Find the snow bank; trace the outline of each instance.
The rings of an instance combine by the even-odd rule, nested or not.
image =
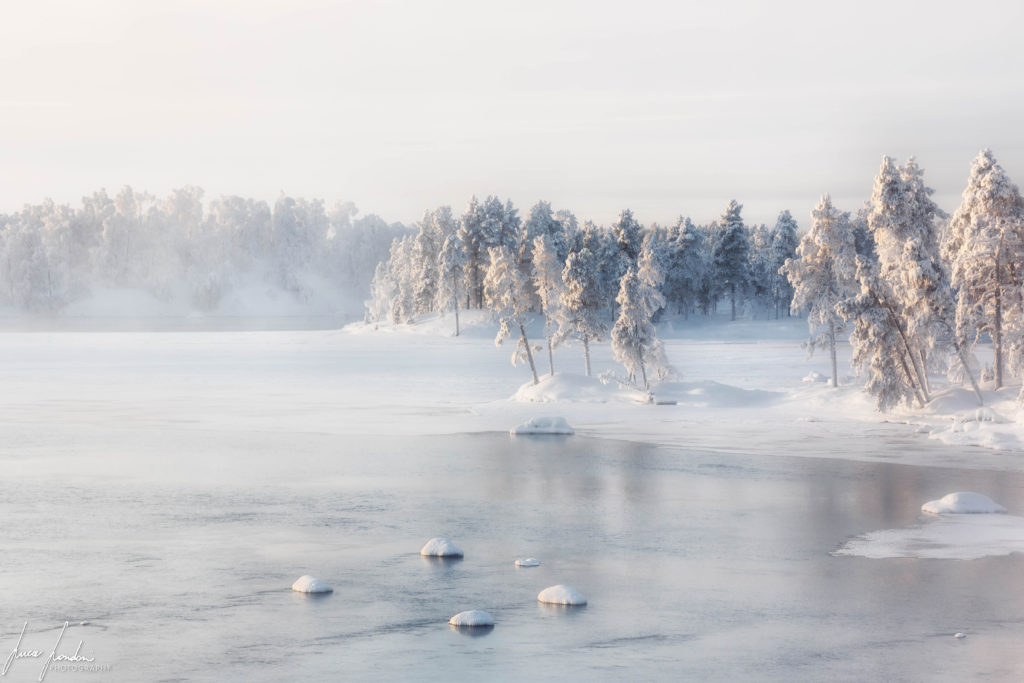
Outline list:
[[[817,371],[812,371],[802,379],[803,382],[810,383],[814,383],[829,382],[830,378]]]
[[[569,373],[558,373],[542,377],[537,385],[532,382],[525,383],[510,399],[514,401],[525,402],[578,402],[605,403],[615,401],[625,401],[634,402],[647,399],[642,392],[624,390],[614,383],[605,384],[597,378]]]
[[[1005,515],[943,515],[925,524],[902,529],[882,530],[868,533],[851,540],[834,553],[835,555],[858,556],[875,559],[895,558],[952,559],[970,560],[990,556],[1003,556],[1015,553],[1024,553],[1024,517]]]
[[[309,575],[304,575],[294,582],[292,586],[293,591],[305,593],[330,593],[334,591],[331,586],[317,578]]]
[[[587,598],[574,589],[568,586],[559,584],[545,589],[539,593],[538,599],[541,603],[574,606],[578,606],[587,605]]]
[[[571,435],[575,434],[575,430],[570,426],[564,417],[536,417],[510,430],[510,435],[537,435],[541,434],[556,435]]]
[[[454,627],[472,627],[476,628],[485,627],[494,627],[494,619],[488,612],[480,610],[465,611],[455,615],[449,620],[449,624]]]
[[[781,392],[744,389],[709,380],[702,381],[678,382],[663,382],[655,386],[652,390],[657,402],[673,401],[678,405],[697,408],[741,407],[758,406],[773,402],[783,397]]]
[[[996,503],[986,496],[978,493],[970,492],[953,492],[938,500],[929,501],[922,506],[921,511],[932,514],[980,514],[1005,513],[1007,509]]]
[[[443,537],[436,537],[429,540],[420,551],[420,555],[426,557],[463,557],[463,551],[447,538]]]
[[[527,558],[520,558],[515,561],[515,567],[535,567],[540,566],[541,563],[538,559],[531,557]]]

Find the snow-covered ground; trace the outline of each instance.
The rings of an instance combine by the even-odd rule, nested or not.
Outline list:
[[[162,433],[205,432],[371,434],[433,434],[504,431],[535,418],[561,416],[582,435],[679,445],[697,449],[1016,470],[1024,469],[1024,423],[1020,422],[1016,387],[985,393],[987,407],[980,409],[968,390],[938,387],[928,408],[880,415],[847,369],[837,390],[806,377],[829,372],[824,354],[808,359],[800,345],[806,332],[804,321],[678,321],[661,327],[668,357],[681,376],[654,388],[652,398],[630,386],[584,377],[581,349],[570,345],[555,351],[556,376],[547,376],[547,351],[536,354],[542,384],[533,387],[527,367],[510,364],[511,346],[493,346],[494,324],[485,313],[471,312],[462,315],[463,335],[453,338],[451,318],[432,318],[414,326],[352,324],[340,330],[233,332],[41,332],[0,334],[0,418],[7,434],[29,436],[29,447],[73,443],[75,449],[105,449],[103,439],[90,442],[89,433],[147,439]],[[938,459],[933,448],[924,459],[913,449],[880,449],[860,438],[871,433],[912,440],[936,439],[951,446]],[[594,374],[622,373],[605,342],[592,347]],[[848,347],[840,348],[840,367],[847,368]]]

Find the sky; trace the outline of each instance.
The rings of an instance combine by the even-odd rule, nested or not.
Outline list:
[[[510,197],[524,215],[539,198],[605,225],[629,207],[641,222],[672,223],[681,213],[703,223],[719,216],[731,198],[743,203],[746,222],[771,222],[786,208],[806,227],[810,210],[825,191],[843,208],[855,210],[867,199],[882,156],[917,157],[942,209],[955,210],[974,155],[988,146],[1014,179],[1024,183],[1024,53],[1018,45],[1024,2],[690,2],[531,0],[505,3],[453,0],[322,2],[314,0],[177,0],[171,3],[36,0],[6,6],[0,28],[0,212],[12,212],[46,197],[74,204],[97,189],[128,186],[160,195],[187,184],[205,188],[207,198],[233,193],[273,202],[280,194],[353,203],[388,220],[414,222],[427,209],[449,203],[460,213],[471,195]]]

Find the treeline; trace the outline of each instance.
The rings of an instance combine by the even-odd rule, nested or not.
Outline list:
[[[741,205],[732,200],[719,220],[701,226],[682,216],[673,226],[641,225],[627,208],[608,228],[586,221],[581,227],[571,211],[554,211],[548,202],[537,202],[523,220],[512,203],[490,195],[481,203],[474,197],[458,218],[447,205],[425,213],[415,233],[394,241],[388,259],[376,268],[367,320],[409,324],[421,314],[453,311],[457,335],[459,308],[493,309],[503,322],[498,342],[517,332],[519,354],[535,367],[522,316],[532,312],[545,316],[549,372],[554,373],[552,348],[570,338],[581,342],[586,372],[590,375],[589,344],[611,336],[613,350],[634,379],[647,383],[647,370],[662,373],[668,369],[652,326],[667,310],[685,316],[714,314],[720,301],[727,300],[733,320],[741,309],[777,317],[789,314],[793,290],[780,268],[794,255],[798,243],[797,222],[784,210],[774,226],[743,224]]]
[[[375,265],[387,256],[392,240],[410,232],[402,224],[387,224],[375,214],[356,218],[357,209],[349,202],[326,209],[323,201],[281,196],[271,208],[266,202],[229,195],[204,203],[202,189],[184,186],[163,199],[125,187],[112,198],[103,189],[83,199],[79,207],[46,201],[0,217],[0,304],[31,312],[56,312],[102,288],[142,290],[161,300],[183,299],[197,310],[212,311],[237,285],[258,283],[308,299],[321,286],[349,288],[361,296],[367,296]]]
[[[856,218],[834,207],[827,194],[813,211],[811,229],[801,240],[796,256],[782,268],[795,287],[794,310],[807,311],[811,333],[808,348],[826,347],[831,353],[833,386],[838,382],[835,354],[836,339],[848,332],[853,351],[852,362],[866,382],[865,387],[883,410],[902,403],[925,405],[933,396],[928,373],[946,373],[952,381],[970,383],[981,402],[974,348],[980,341],[991,340],[994,352],[992,363],[981,371],[982,378],[1000,390],[1008,374],[1019,376],[1024,367],[1024,199],[989,150],[983,150],[973,162],[961,204],[950,217],[933,203],[921,169],[912,158],[902,166],[886,156],[875,179],[871,200]]]

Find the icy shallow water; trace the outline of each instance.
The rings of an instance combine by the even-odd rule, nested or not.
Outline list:
[[[749,680],[972,680],[984,675],[999,680],[1024,678],[1018,646],[1024,636],[1024,556],[964,561],[835,557],[829,554],[855,534],[917,523],[922,502],[955,490],[984,491],[1016,514],[1024,513],[1024,477],[1013,474],[800,458],[726,455],[572,437],[515,438],[502,434],[383,438],[258,434],[248,437],[175,431],[106,455],[5,450],[0,498],[4,619],[0,627],[0,655],[7,657],[27,620],[24,644],[49,652],[65,619],[71,622],[60,651],[69,654],[83,640],[82,653],[111,668],[103,674],[52,670],[45,680],[222,681],[515,678]],[[561,582],[587,595],[588,607],[568,609],[537,604],[537,592]],[[470,608],[490,611],[497,626],[477,637],[450,629],[448,618]],[[452,538],[467,554],[460,562],[419,557],[424,541],[439,534]],[[335,593],[323,597],[294,593],[289,586],[304,573],[331,583]],[[41,659],[15,660],[5,680],[36,680]],[[539,557],[538,568],[515,568],[515,558]]]

